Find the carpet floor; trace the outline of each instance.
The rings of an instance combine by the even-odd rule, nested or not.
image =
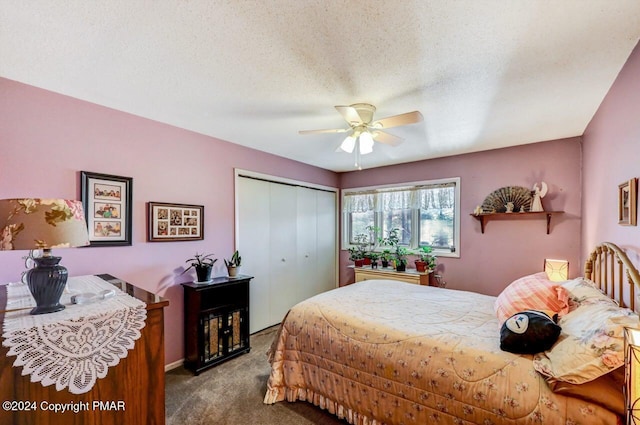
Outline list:
[[[277,326],[251,335],[251,351],[214,367],[196,376],[182,367],[166,372],[166,425],[173,425],[302,425],[315,424],[344,425],[348,423],[309,403],[300,401],[291,403],[285,401],[270,405],[263,404],[267,381],[270,371],[266,353],[277,331]]]

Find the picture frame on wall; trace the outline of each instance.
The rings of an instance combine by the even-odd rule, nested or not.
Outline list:
[[[189,241],[204,240],[204,206],[200,205],[179,204],[173,203],[148,202],[148,222],[147,241],[154,242]]]
[[[637,226],[637,178],[633,178],[619,185],[618,200],[618,223],[621,225],[628,225]]]
[[[132,178],[85,171],[81,171],[81,196],[88,228],[90,247],[101,246],[124,246],[132,244]]]

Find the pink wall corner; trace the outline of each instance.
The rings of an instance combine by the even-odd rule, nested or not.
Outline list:
[[[618,224],[618,185],[630,179],[640,178],[640,41],[635,47],[584,133],[583,138],[583,193],[582,260],[585,260],[591,248],[603,241],[613,242],[626,249],[634,264],[640,267],[640,226],[623,226]]]
[[[513,280],[524,275],[543,270],[543,258],[558,258],[570,260],[572,277],[581,274],[575,265],[579,262],[581,210],[580,176],[581,156],[580,138],[567,139],[523,145],[515,147],[345,173],[341,175],[340,188],[349,188],[453,177],[461,177],[461,235],[460,258],[450,258],[440,257],[438,270],[443,276],[449,288],[475,291],[495,296]],[[543,180],[549,185],[549,191],[543,202],[545,210],[564,210],[565,214],[551,221],[551,234],[546,235],[546,220],[491,221],[487,223],[484,235],[480,230],[480,223],[470,215],[476,206],[481,204],[486,196],[500,187],[515,185],[529,187]],[[353,271],[348,268],[348,252],[340,251],[340,283],[353,282]]]
[[[183,358],[182,327],[183,301],[180,283],[188,280],[190,275],[181,275],[186,260],[196,252],[212,252],[220,259],[230,256],[234,250],[234,167],[334,187],[339,183],[338,174],[156,122],[5,79],[0,80],[0,198],[25,197],[58,197],[80,200],[80,170],[133,177],[133,224],[132,247],[95,247],[61,250],[57,251],[71,276],[102,273],[109,273],[169,299],[171,304],[165,310],[166,362],[171,363]],[[205,205],[205,240],[196,242],[146,243],[146,203],[150,201]],[[0,282],[17,281],[23,269],[24,251],[7,251],[0,254]],[[220,260],[216,265],[215,275],[226,275]]]

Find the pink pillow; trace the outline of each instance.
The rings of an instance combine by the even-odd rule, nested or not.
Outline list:
[[[527,309],[540,310],[548,312],[553,312],[549,315],[557,314],[561,316],[568,313],[569,309],[569,292],[562,286],[549,280],[545,272],[541,272],[531,275],[525,276],[516,280],[503,290],[501,294],[497,297],[494,307],[497,316],[501,326],[508,318],[517,313]]]

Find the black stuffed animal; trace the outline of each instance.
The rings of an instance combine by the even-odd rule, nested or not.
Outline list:
[[[526,310],[515,314],[505,321],[500,330],[500,346],[501,350],[519,354],[534,354],[550,349],[557,340],[561,331],[561,327],[556,324],[557,318],[557,314],[552,317],[541,311],[533,310]]]

